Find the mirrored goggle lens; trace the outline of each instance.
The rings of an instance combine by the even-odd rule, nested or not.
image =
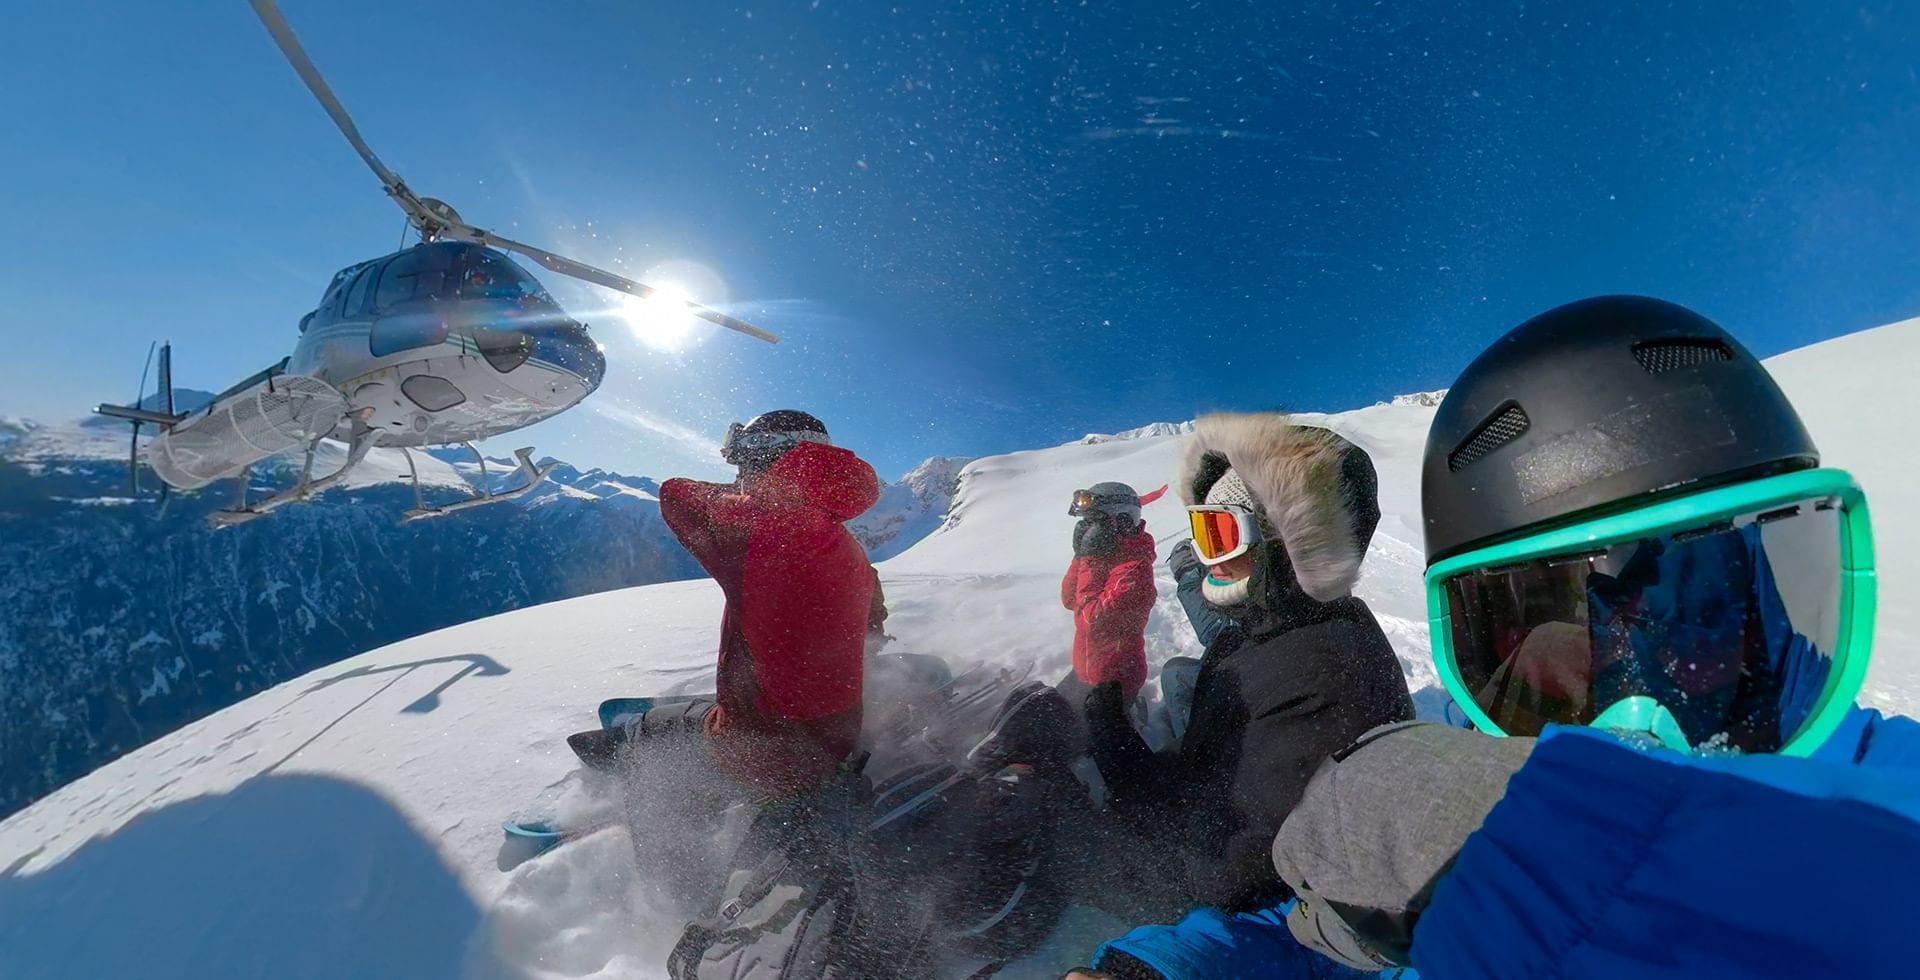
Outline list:
[[[1081,516],[1093,510],[1096,502],[1093,494],[1087,490],[1077,490],[1073,495],[1070,503],[1069,516]]]
[[[1242,544],[1241,523],[1234,513],[1224,510],[1189,510],[1192,537],[1196,554],[1203,560],[1213,560],[1229,554]]]
[[[1442,582],[1451,620],[1451,645],[1457,677],[1488,717],[1509,735],[1536,735],[1548,723],[1585,725],[1626,697],[1649,697],[1671,714],[1690,744],[1760,752],[1777,751],[1809,721],[1831,676],[1847,597],[1842,564],[1843,513],[1825,501],[1809,501],[1722,523],[1624,542],[1601,550],[1458,574]]]

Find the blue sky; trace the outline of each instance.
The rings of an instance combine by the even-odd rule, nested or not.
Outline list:
[[[637,473],[714,472],[707,448],[730,421],[773,406],[809,408],[890,476],[929,454],[983,455],[1222,408],[1341,409],[1444,384],[1488,341],[1529,314],[1584,295],[1628,290],[1678,299],[1721,321],[1763,355],[1920,312],[1920,13],[1908,3],[1696,5],[1493,4],[1143,4],[939,3],[455,3],[283,0],[285,12],[379,154],[420,192],[449,199],[474,223],[634,274],[662,266],[787,338],[778,348],[718,333],[661,350],[606,313],[608,294],[542,277],[609,347],[609,382],[580,410],[498,442]],[[0,283],[1,413],[61,417],[131,393],[149,339],[173,339],[179,384],[215,389],[282,357],[334,269],[396,247],[402,219],[280,58],[245,3],[40,3],[0,23]]]

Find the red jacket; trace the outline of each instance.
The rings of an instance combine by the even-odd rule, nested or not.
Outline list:
[[[1072,650],[1073,669],[1080,679],[1091,685],[1118,680],[1128,701],[1143,687],[1146,676],[1144,631],[1156,597],[1153,538],[1144,532],[1122,538],[1116,554],[1110,556],[1074,558],[1062,582],[1062,604],[1074,613],[1075,633]]]
[[[730,775],[764,792],[783,795],[811,788],[855,750],[860,732],[864,638],[875,580],[863,550],[841,523],[867,510],[879,496],[873,469],[848,450],[804,441],[787,452],[748,489],[673,478],[660,487],[661,514],[679,539],[721,587],[726,597],[718,659],[717,710],[707,723],[715,758]]]

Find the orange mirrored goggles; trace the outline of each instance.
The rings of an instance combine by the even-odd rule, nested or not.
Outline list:
[[[1245,553],[1261,540],[1258,522],[1252,511],[1236,505],[1194,505],[1187,507],[1195,556],[1206,565],[1219,564]]]

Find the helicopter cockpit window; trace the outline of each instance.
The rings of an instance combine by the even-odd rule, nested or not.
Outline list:
[[[376,296],[376,310],[384,311],[405,303],[424,301],[442,294],[452,262],[452,255],[444,248],[430,246],[415,249],[390,261],[381,276]]]
[[[499,299],[516,300],[544,295],[540,284],[512,262],[486,251],[476,250],[468,255],[459,289],[462,299]]]
[[[417,254],[410,253],[390,261],[381,276],[376,299],[376,309],[385,310],[413,299],[420,264]]]

